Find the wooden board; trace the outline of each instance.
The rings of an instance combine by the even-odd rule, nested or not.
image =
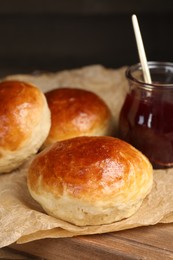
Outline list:
[[[154,226],[142,227],[129,230],[97,235],[79,236],[79,237],[55,239],[45,239],[32,242],[20,245],[14,244],[8,247],[14,250],[20,251],[20,253],[26,253],[32,256],[38,257],[42,259],[54,260],[58,259],[73,260],[79,259],[86,260],[92,259],[96,260],[129,259],[162,260],[173,259],[173,224],[159,224]]]

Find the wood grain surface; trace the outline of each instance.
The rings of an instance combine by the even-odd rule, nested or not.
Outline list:
[[[45,239],[19,245],[20,244],[13,244],[8,248],[15,250],[15,252],[26,254],[29,254],[31,258],[37,257],[42,259],[53,260],[59,259],[72,260],[80,259],[85,260],[85,259],[96,260],[125,259],[145,259],[150,260],[173,259],[173,224],[157,224],[159,225],[136,228],[129,230],[122,231],[98,235],[79,236],[79,237],[55,239]]]

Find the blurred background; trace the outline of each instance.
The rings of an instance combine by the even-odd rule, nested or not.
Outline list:
[[[47,1],[39,0],[32,0],[28,1],[18,0],[0,0],[0,76],[17,73],[29,73],[35,71],[54,71],[79,67],[94,64],[101,64],[107,67],[116,68],[138,62],[138,56],[134,34],[131,21],[131,16],[134,12],[137,15],[144,42],[148,60],[173,61],[173,0],[167,0],[163,1],[157,0],[51,0]]]

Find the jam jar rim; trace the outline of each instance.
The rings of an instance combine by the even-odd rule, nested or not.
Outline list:
[[[150,90],[154,90],[155,89],[165,91],[166,89],[169,90],[173,90],[173,82],[172,84],[168,84],[160,83],[162,84],[156,83],[146,83],[143,81],[136,79],[132,74],[132,72],[137,71],[137,70],[142,71],[142,68],[141,63],[137,63],[137,64],[132,65],[127,68],[125,73],[128,80],[129,80],[137,84],[139,84],[138,87]],[[173,63],[171,62],[153,61],[148,61],[147,63],[149,68],[153,68],[160,67],[160,68],[164,67],[168,67],[172,69],[172,74],[173,72]],[[164,86],[164,90],[163,88]]]

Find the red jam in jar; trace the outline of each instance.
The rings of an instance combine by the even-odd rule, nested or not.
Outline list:
[[[148,62],[149,67],[152,80],[152,84],[147,84],[143,81],[141,65],[139,64],[132,66],[125,72],[129,83],[129,92],[126,97],[125,101],[120,113],[119,124],[119,132],[120,138],[130,143],[148,157],[155,169],[173,167],[173,63],[161,62]]]

